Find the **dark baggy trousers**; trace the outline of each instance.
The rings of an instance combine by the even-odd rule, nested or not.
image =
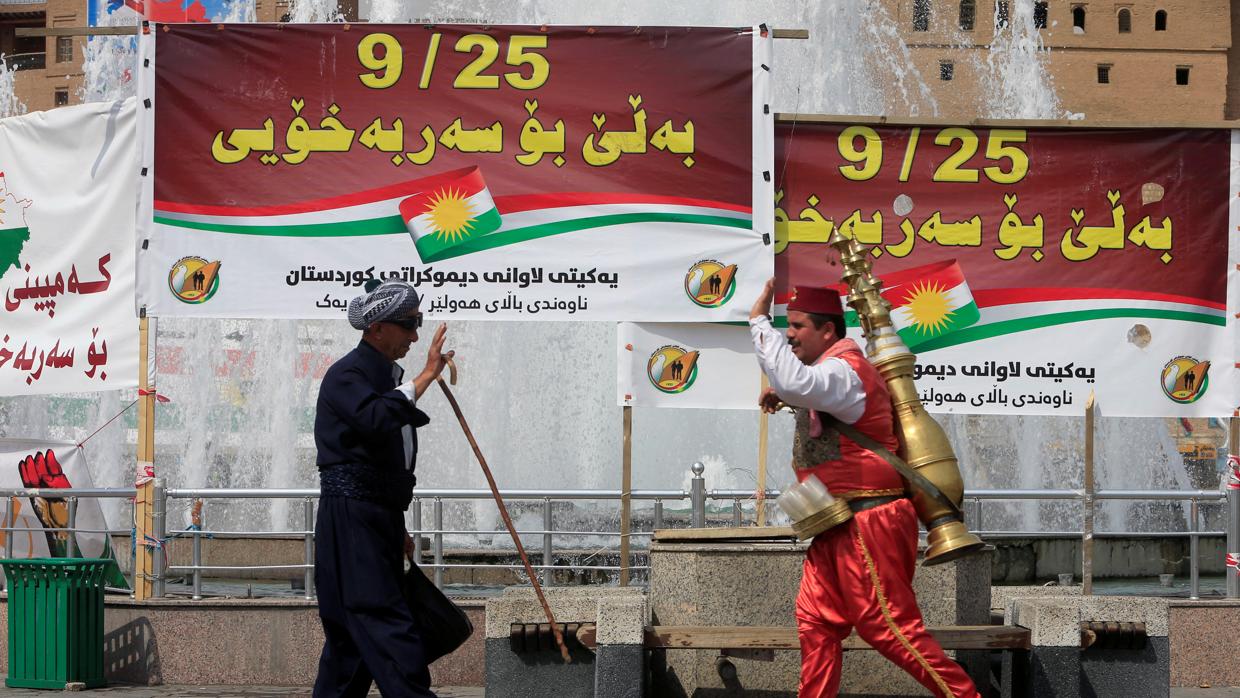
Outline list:
[[[316,698],[352,698],[366,695],[373,680],[385,698],[432,697],[429,669],[419,632],[401,592],[405,532],[402,512],[365,501],[340,496],[323,496],[320,503],[315,530],[315,579],[325,640],[313,693]]]

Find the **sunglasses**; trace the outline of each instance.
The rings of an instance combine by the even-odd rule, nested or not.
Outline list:
[[[423,314],[417,311],[412,317],[408,317],[384,321],[396,325],[406,330],[415,330],[421,328],[423,324]]]

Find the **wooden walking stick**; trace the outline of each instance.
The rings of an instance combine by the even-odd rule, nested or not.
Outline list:
[[[571,663],[571,658],[560,629],[556,621],[517,533],[490,469],[470,429],[459,405],[441,374],[437,380],[458,419],[488,482],[492,494],[502,518],[513,541],[535,592],[541,604],[565,663]],[[446,362],[450,372],[450,383],[456,385],[457,370],[452,359],[448,358]]]

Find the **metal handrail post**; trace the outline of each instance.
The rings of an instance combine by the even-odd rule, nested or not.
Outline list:
[[[67,527],[65,532],[68,544],[67,548],[68,554],[72,557],[81,557],[80,549],[77,543],[77,537],[75,532],[77,519],[78,505],[78,499],[75,495],[68,498],[67,505],[68,506]]]
[[[664,528],[664,523],[663,519],[664,515],[664,505],[662,499],[656,499],[654,504],[653,525],[653,529],[658,530]]]
[[[199,512],[198,519],[198,527],[193,531],[191,541],[192,548],[191,553],[192,565],[194,568],[192,572],[192,600],[198,600],[202,599],[202,531],[205,526],[205,515]]]
[[[155,478],[153,482],[152,532],[155,539],[155,551],[152,562],[152,594],[154,598],[162,598],[165,594],[165,569],[167,565],[166,538],[166,521],[167,499],[166,484],[164,478]]]
[[[1240,466],[1229,459],[1228,468],[1226,498],[1227,513],[1226,534],[1226,547],[1227,563],[1225,567],[1226,581],[1226,593],[1228,598],[1240,598]],[[1237,434],[1236,424],[1240,418],[1232,417],[1232,449],[1235,454]]]
[[[706,490],[703,475],[705,468],[704,464],[700,462],[694,462],[691,467],[693,475],[690,494],[691,504],[691,524],[693,528],[701,528],[705,527]]]
[[[435,587],[442,589],[443,583],[443,498],[435,497],[433,501],[433,523],[435,532],[433,536],[434,576]]]
[[[308,496],[303,501],[305,539],[304,546],[306,568],[304,574],[304,598],[311,601],[315,596],[314,580],[315,558],[315,521],[314,500]]]
[[[421,534],[422,526],[422,506],[420,498],[416,498],[412,501],[411,508],[411,513],[414,527],[412,532],[413,540],[413,564],[420,565],[422,561],[423,543]]]
[[[1200,595],[1199,570],[1199,539],[1198,532],[1199,504],[1197,499],[1190,499],[1190,519],[1189,523],[1190,541],[1190,599],[1198,599]]]
[[[551,586],[553,582],[553,571],[550,567],[553,563],[553,541],[552,532],[553,521],[552,500],[544,497],[543,504],[544,531],[543,536],[543,561],[542,582],[543,586]]]
[[[737,527],[741,526],[743,509],[741,500],[738,498],[733,501],[733,526]]]
[[[17,497],[8,497],[8,508],[5,519],[5,556],[8,560],[13,558],[13,549],[12,540],[16,521],[15,508]]]

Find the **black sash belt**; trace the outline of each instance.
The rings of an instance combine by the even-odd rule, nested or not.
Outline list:
[[[905,498],[905,495],[893,495],[889,496],[869,497],[853,499],[848,502],[849,508],[855,513],[874,508]]]

